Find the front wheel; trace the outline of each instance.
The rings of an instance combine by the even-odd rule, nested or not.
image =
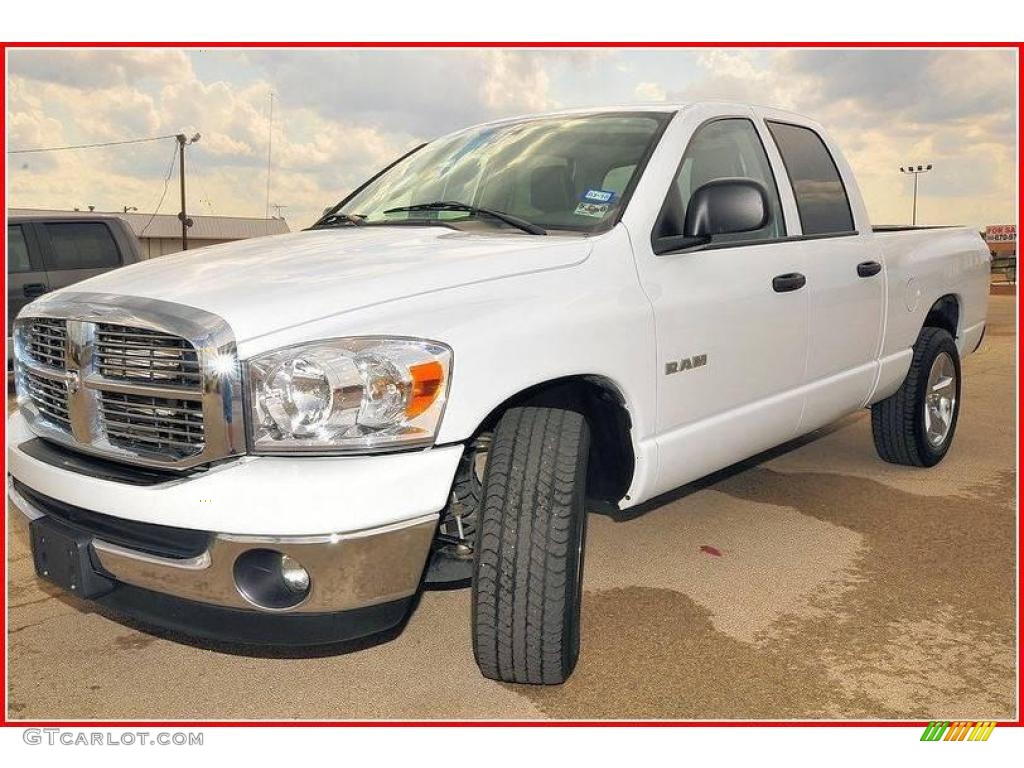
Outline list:
[[[574,669],[579,654],[581,589],[586,522],[584,505],[589,445],[589,428],[582,414],[557,408],[526,407],[509,409],[501,418],[494,433],[484,477],[483,498],[477,527],[472,595],[472,624],[474,656],[481,671],[488,678],[507,682],[556,685],[565,681]]]
[[[923,467],[935,466],[946,455],[954,437],[960,405],[961,373],[959,354],[952,336],[944,329],[927,327],[922,330],[914,347],[912,363],[904,383],[894,395],[872,406],[872,431],[877,452],[882,459],[891,463]]]

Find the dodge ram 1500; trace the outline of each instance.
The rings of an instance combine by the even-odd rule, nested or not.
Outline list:
[[[985,327],[989,255],[978,233],[964,228],[872,228],[850,167],[820,124],[792,113],[740,104],[696,104],[569,111],[497,121],[451,134],[414,149],[362,185],[304,232],[211,247],[136,264],[41,297],[21,310],[14,328],[18,409],[8,420],[9,495],[27,523],[38,575],[120,613],[197,636],[260,644],[325,644],[399,626],[423,584],[466,582],[471,588],[473,650],[483,675],[508,682],[562,683],[578,659],[587,505],[631,506],[867,407],[880,459],[913,467],[935,466],[952,445],[961,399],[961,359],[980,345]]]

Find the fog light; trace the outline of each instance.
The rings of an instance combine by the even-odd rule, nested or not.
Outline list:
[[[256,607],[268,610],[286,610],[296,607],[306,599],[310,590],[310,575],[297,560],[278,551],[267,549],[251,549],[243,553],[236,559],[233,569],[234,581],[239,592],[245,599]]]
[[[304,593],[308,590],[310,581],[308,572],[298,561],[287,555],[282,555],[280,564],[281,574],[284,582],[287,587],[294,592],[300,593]]]

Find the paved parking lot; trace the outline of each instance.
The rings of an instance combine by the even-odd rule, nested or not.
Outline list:
[[[944,463],[931,471],[893,467],[875,457],[866,412],[620,517],[591,515],[587,560],[582,657],[574,677],[562,687],[535,688],[494,683],[480,678],[471,658],[468,591],[427,592],[402,633],[390,642],[322,655],[262,657],[155,636],[113,620],[35,580],[26,546],[13,540],[9,550],[9,718],[827,718],[1015,719],[1015,296],[992,296],[985,346],[966,362],[963,403],[956,442]]]

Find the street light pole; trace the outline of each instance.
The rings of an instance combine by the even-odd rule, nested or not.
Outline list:
[[[182,251],[188,251],[188,228],[193,224],[192,220],[188,218],[186,208],[185,146],[198,142],[200,138],[200,134],[196,133],[190,138],[186,137],[185,134],[177,134],[176,139],[179,145],[179,165],[181,209],[178,215],[182,225]]]
[[[916,216],[918,189],[918,178],[921,174],[929,172],[933,168],[932,164],[900,167],[900,172],[906,174],[912,174],[914,179],[913,206],[912,221],[912,225],[916,227]]]

